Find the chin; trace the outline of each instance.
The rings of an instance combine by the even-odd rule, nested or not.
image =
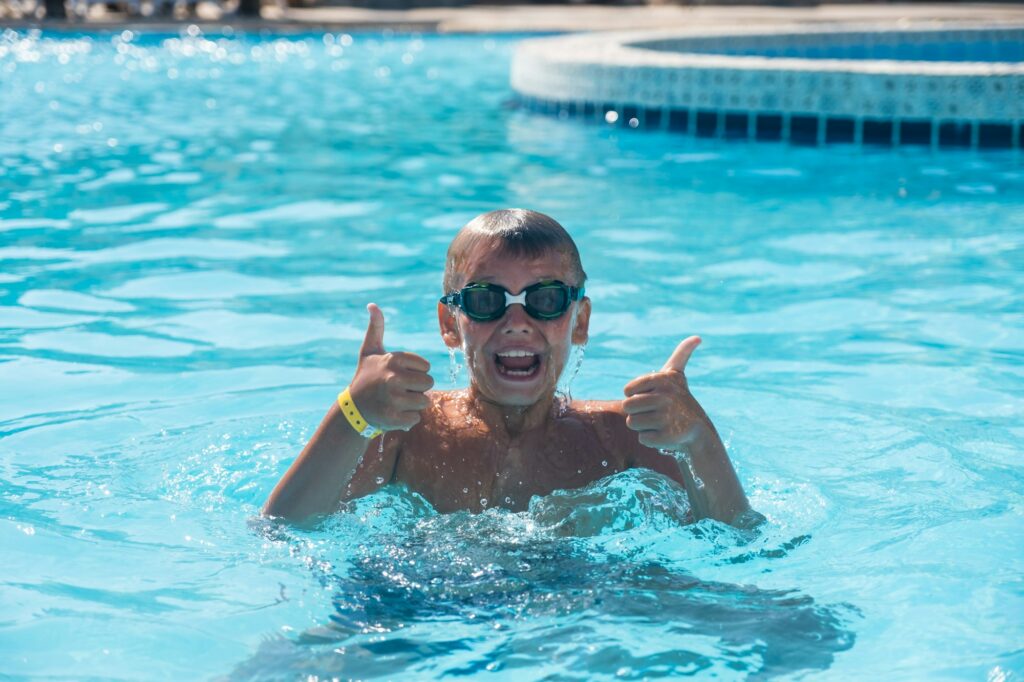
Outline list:
[[[553,391],[548,392],[543,392],[537,395],[514,395],[498,396],[496,402],[504,406],[525,408],[536,404],[545,398],[553,395]]]
[[[555,391],[555,386],[546,381],[540,376],[536,382],[512,382],[496,377],[488,377],[483,383],[474,379],[474,383],[479,393],[488,401],[501,406],[521,408],[529,407],[553,396]]]

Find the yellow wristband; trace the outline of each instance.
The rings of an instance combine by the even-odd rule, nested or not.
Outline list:
[[[369,424],[362,416],[355,404],[350,394],[348,386],[338,395],[338,404],[341,411],[353,429],[365,438],[373,438],[383,433],[383,431]]]

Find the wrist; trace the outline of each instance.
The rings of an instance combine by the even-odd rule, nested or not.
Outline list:
[[[369,423],[360,411],[354,399],[351,394],[350,387],[347,387],[338,395],[337,402],[339,409],[351,428],[361,435],[365,438],[371,439],[383,433],[381,429]]]

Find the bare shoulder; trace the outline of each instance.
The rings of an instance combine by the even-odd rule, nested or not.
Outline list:
[[[436,390],[425,393],[431,404],[420,412],[421,420],[404,435],[403,450],[414,452],[420,457],[440,447],[453,444],[457,440],[466,436],[470,424],[466,408],[467,392],[463,390]]]
[[[620,438],[632,434],[625,422],[625,414],[623,410],[621,401],[573,400],[571,407],[573,413],[596,429],[607,432],[607,436]]]
[[[586,419],[590,420],[602,439],[624,454],[626,466],[647,468],[663,474],[682,484],[683,478],[678,462],[673,456],[641,444],[636,433],[626,425],[626,417],[621,401],[573,401],[573,409]]]
[[[467,398],[467,390],[432,390],[425,393],[430,402],[430,406],[422,412],[422,424],[426,426],[439,426],[451,420],[454,415],[462,409]]]

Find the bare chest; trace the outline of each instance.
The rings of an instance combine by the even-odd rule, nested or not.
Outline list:
[[[595,430],[582,423],[567,423],[544,433],[512,438],[473,429],[457,430],[424,428],[418,433],[411,433],[397,463],[396,478],[427,499],[438,511],[446,512],[464,509],[477,511],[496,506],[519,510],[525,509],[534,495],[547,495],[555,490],[578,488],[623,469],[622,456],[616,456]]]

